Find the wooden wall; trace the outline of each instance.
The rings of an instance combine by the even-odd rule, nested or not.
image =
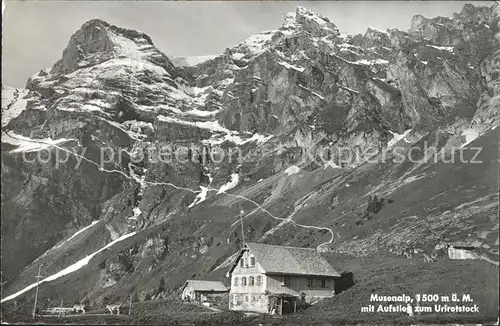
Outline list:
[[[239,275],[243,275],[257,273],[263,274],[264,272],[263,268],[261,266],[257,260],[256,259],[256,263],[254,267],[241,267],[240,260],[242,259],[246,259],[248,260],[252,255],[248,252],[250,251],[245,251],[240,259],[239,261],[238,259],[237,265],[232,272],[232,276]]]
[[[189,295],[190,299],[190,300],[194,300],[195,298],[194,292],[192,287],[189,285],[187,285],[183,290],[181,297],[182,300],[186,300]]]
[[[305,294],[305,300],[308,302],[315,298],[326,297],[330,297],[334,296],[334,278],[324,278],[326,287],[320,287],[320,277],[313,277],[313,286],[309,287],[308,281],[309,277],[303,276],[289,276],[290,283],[287,287],[282,285],[283,276],[279,275],[267,275],[266,290],[272,293],[284,293],[297,296],[301,298],[302,294]]]

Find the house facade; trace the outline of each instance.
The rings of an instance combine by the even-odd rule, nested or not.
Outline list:
[[[240,252],[230,271],[231,283],[229,309],[237,311],[253,311],[263,313],[280,314],[295,311],[297,304],[303,302],[310,303],[316,300],[335,296],[335,281],[340,275],[315,249],[278,246],[253,243],[247,243]]]
[[[196,280],[187,280],[181,289],[182,289],[181,299],[185,301],[202,303],[208,301],[212,298],[222,296],[229,291],[225,285],[221,282],[216,281]]]

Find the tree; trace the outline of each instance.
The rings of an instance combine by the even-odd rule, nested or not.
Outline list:
[[[164,276],[162,276],[159,283],[157,291],[157,296],[160,292],[161,293],[165,291],[165,281],[163,277]]]
[[[140,300],[139,301],[139,297],[137,293],[138,292],[135,292],[132,297],[132,302],[139,302]]]

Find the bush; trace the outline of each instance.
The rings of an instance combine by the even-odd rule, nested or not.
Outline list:
[[[140,301],[137,292],[135,292],[132,297],[132,302],[133,302],[135,303]]]
[[[366,213],[370,214],[371,213],[377,214],[383,208],[385,199],[381,197],[380,201],[376,195],[372,198],[373,197],[369,196],[368,201],[368,205],[366,211]]]

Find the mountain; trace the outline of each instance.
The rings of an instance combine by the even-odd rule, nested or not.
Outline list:
[[[172,62],[177,66],[194,66],[211,59],[215,58],[217,56],[211,55],[206,55],[208,56],[203,56],[183,57],[171,57]]]
[[[188,278],[226,279],[222,277],[242,243],[239,221],[243,213],[245,240],[294,246],[317,247],[320,251],[357,258],[383,255],[443,259],[447,242],[460,240],[478,245],[484,259],[498,262],[498,129],[499,119],[498,56],[498,3],[489,8],[467,5],[451,18],[414,16],[409,31],[368,29],[364,35],[343,35],[331,20],[302,7],[286,15],[279,29],[259,33],[215,56],[192,58],[169,58],[157,49],[147,34],[114,26],[102,20],[90,20],[72,35],[60,61],[30,77],[24,89],[2,88],[2,303],[3,315],[30,310],[35,277],[40,266],[44,277],[39,294],[41,307],[58,305],[61,299],[98,305],[137,294],[139,299],[169,297]],[[163,278],[168,288],[158,292],[159,279]]]

